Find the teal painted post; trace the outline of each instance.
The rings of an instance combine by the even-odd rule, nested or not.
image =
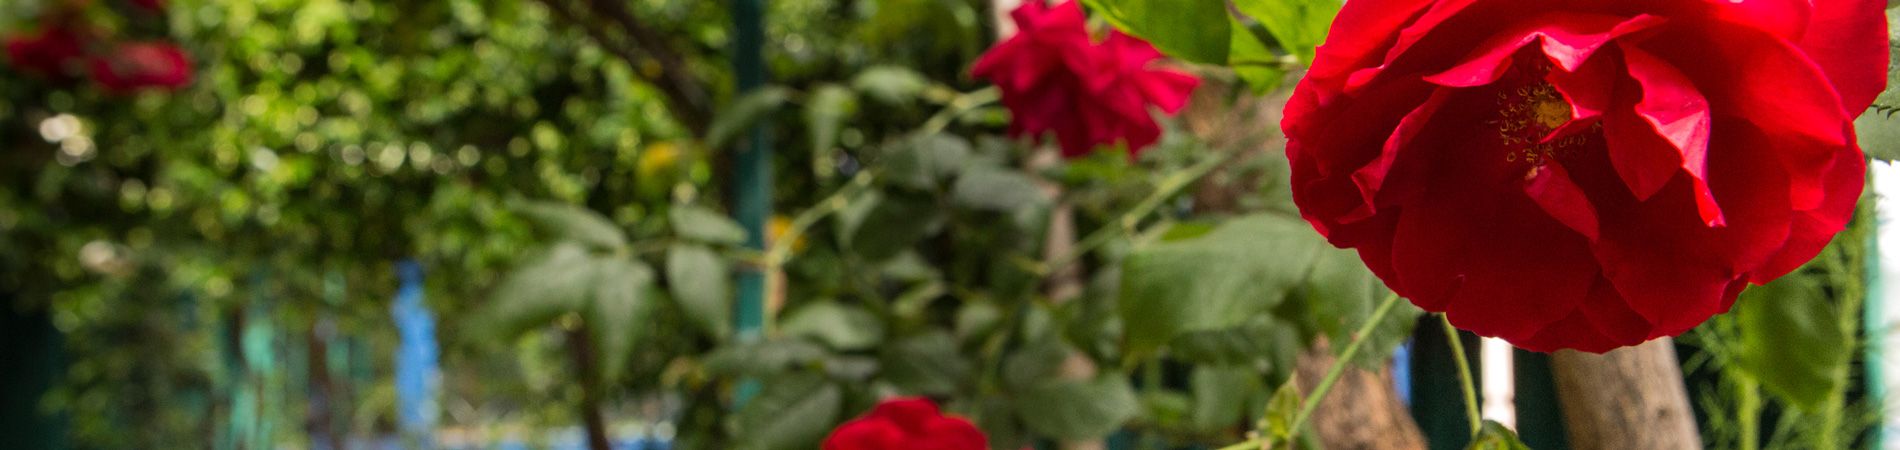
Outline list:
[[[0,293],[0,342],[8,343],[0,346],[0,447],[27,449],[59,449],[70,448],[66,439],[66,417],[62,414],[50,414],[41,407],[42,398],[59,383],[64,371],[65,359],[63,336],[52,323],[50,313],[44,309],[16,310],[14,300],[9,294]]]
[[[1515,383],[1516,424],[1518,433],[1524,443],[1536,450],[1568,450],[1568,444],[1559,402],[1549,364],[1550,354],[1515,349],[1513,354]]]
[[[740,142],[733,171],[733,215],[746,232],[747,248],[763,251],[765,244],[764,227],[771,210],[772,185],[771,148],[764,125],[755,125]],[[762,51],[764,42],[763,13],[763,0],[731,0],[734,29],[733,67],[736,75],[737,91],[742,94],[762,87],[767,82]],[[740,270],[734,319],[737,336],[742,340],[758,339],[762,335],[765,315],[764,306],[766,275],[759,267],[747,267]],[[756,382],[748,382],[741,385],[736,399],[741,405],[758,390]]]

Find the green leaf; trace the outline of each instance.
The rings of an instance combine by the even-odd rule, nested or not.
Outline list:
[[[1033,342],[1004,356],[1001,378],[1005,386],[1011,389],[1026,389],[1057,377],[1067,359],[1073,355],[1074,351],[1052,335]]]
[[[768,379],[760,393],[736,413],[738,448],[748,450],[805,450],[817,448],[820,441],[838,420],[842,407],[842,390],[836,385],[819,376],[807,373]]]
[[[805,305],[793,311],[780,322],[780,329],[785,335],[811,338],[838,350],[857,350],[871,348],[883,339],[884,325],[876,316],[858,306],[826,301]]]
[[[930,199],[923,196],[892,191],[872,191],[839,215],[842,222],[839,231],[846,236],[849,247],[868,262],[880,262],[895,257],[926,236],[937,223],[940,211]]]
[[[1760,382],[1763,388],[1803,410],[1811,410],[1821,404],[1826,397],[1845,388],[1832,374],[1848,363],[1851,356],[1850,340],[1836,323],[1837,308],[1813,277],[1796,274],[1744,291],[1734,308],[1741,336],[1737,367]]]
[[[1331,342],[1348,342],[1390,293],[1381,281],[1369,271],[1355,251],[1327,247],[1320,250],[1307,281],[1293,298],[1295,309],[1304,312],[1302,322],[1316,332],[1328,336]],[[1397,346],[1410,336],[1417,319],[1424,312],[1407,302],[1401,302],[1366,337],[1366,341],[1354,362],[1370,369],[1382,366]]]
[[[1528,446],[1522,442],[1514,432],[1498,422],[1485,420],[1479,434],[1466,449],[1471,450],[1531,450]]]
[[[1331,23],[1341,6],[1341,2],[1334,0],[1235,0],[1236,9],[1263,25],[1282,47],[1309,65],[1313,59],[1315,48],[1325,41]]]
[[[711,249],[699,244],[679,244],[668,249],[665,269],[670,292],[687,318],[715,339],[723,339],[729,335],[732,312],[732,296],[728,265]]]
[[[526,263],[507,275],[492,294],[490,303],[476,315],[479,326],[472,327],[478,340],[505,340],[515,338],[530,329],[547,324],[563,314],[580,311],[585,307],[594,276],[593,266],[599,261],[579,244],[565,242],[550,247],[547,252]]]
[[[1209,64],[1225,64],[1228,60],[1230,41],[1230,29],[1226,3],[1221,0],[1087,0],[1083,2],[1119,30],[1148,41],[1165,54],[1186,61]]]
[[[956,340],[946,332],[934,331],[898,340],[886,347],[881,355],[882,377],[907,394],[939,395],[948,396],[956,393],[961,383],[969,377],[973,369],[968,361],[959,354]]]
[[[1300,338],[1294,325],[1271,316],[1261,315],[1238,326],[1223,329],[1196,331],[1181,334],[1168,343],[1170,357],[1184,361],[1203,365],[1262,367],[1278,370],[1282,375],[1289,374],[1304,341]]]
[[[675,204],[669,212],[669,220],[676,234],[685,239],[708,243],[735,245],[745,242],[746,232],[736,222],[724,215],[696,205],[681,205]]]
[[[1045,203],[1049,200],[1043,189],[1035,179],[1024,173],[1018,171],[998,168],[973,168],[960,175],[954,185],[952,197],[958,204],[975,209],[1003,212],[1013,211]]]
[[[1207,367],[1196,367],[1190,375],[1189,390],[1193,398],[1190,422],[1195,430],[1211,432],[1230,428],[1239,423],[1246,417],[1247,400],[1257,390],[1261,388],[1261,375],[1253,369],[1244,367],[1221,368]]]
[[[815,89],[806,101],[804,113],[811,139],[811,149],[816,152],[829,152],[836,146],[840,130],[848,116],[855,114],[858,108],[857,98],[853,92],[841,86],[826,84]]]
[[[609,219],[597,213],[579,206],[565,203],[546,201],[526,201],[513,203],[512,209],[550,234],[556,239],[567,240],[607,250],[621,250],[626,248],[627,242],[621,229]]]
[[[969,163],[973,148],[965,138],[947,134],[930,134],[908,137],[886,148],[886,154],[878,162],[887,174],[887,178],[903,186],[921,190],[935,190],[945,180],[958,174]]]
[[[1262,214],[1230,220],[1207,234],[1191,239],[1161,242],[1137,249],[1124,260],[1120,310],[1125,326],[1129,354],[1146,354],[1185,332],[1233,327],[1280,304],[1287,291],[1303,284],[1315,255],[1325,243],[1302,220],[1275,214]]]
[[[1261,429],[1266,432],[1269,439],[1276,442],[1285,442],[1292,434],[1293,422],[1297,419],[1303,400],[1295,378],[1289,378],[1275,390],[1269,400],[1265,411],[1261,420],[1262,424]]]
[[[707,355],[704,363],[708,371],[717,374],[742,376],[775,376],[790,368],[822,360],[830,353],[817,344],[800,339],[783,339],[730,345],[716,349]]]
[[[1038,434],[1060,440],[1088,440],[1102,438],[1121,428],[1125,422],[1134,417],[1140,407],[1134,391],[1127,381],[1118,375],[1103,375],[1091,380],[1052,380],[1027,390],[1019,396],[1021,416],[1028,429]]]
[[[1279,62],[1280,57],[1243,24],[1230,17],[1230,24],[1233,28],[1232,42],[1227,63],[1241,80],[1247,84],[1256,95],[1264,95],[1278,88],[1286,78],[1286,71]]]
[[[924,75],[906,68],[895,66],[874,66],[866,69],[852,80],[852,87],[870,98],[886,104],[899,105],[905,104],[921,96],[929,85],[929,81]]]
[[[1887,89],[1877,97],[1872,108],[1862,114],[1855,122],[1858,140],[1865,154],[1871,158],[1888,161],[1900,160],[1900,27],[1900,10],[1888,8],[1885,12],[1889,25],[1890,49],[1890,61],[1888,71]]]
[[[641,330],[650,323],[653,307],[648,291],[653,281],[652,270],[638,262],[620,258],[602,258],[593,268],[595,290],[586,320],[600,355],[602,381],[610,383],[617,381],[624,372]]]
[[[716,112],[706,132],[705,141],[707,148],[717,149],[726,147],[744,131],[783,107],[790,98],[791,92],[783,87],[772,86],[750,92],[740,97]]]

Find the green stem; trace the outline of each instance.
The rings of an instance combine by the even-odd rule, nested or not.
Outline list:
[[[1296,441],[1305,423],[1316,410],[1319,404],[1351,365],[1353,359],[1375,327],[1383,322],[1384,318],[1399,303],[1400,297],[1394,292],[1383,301],[1352,336],[1350,341],[1337,357],[1319,383],[1302,401],[1301,408],[1288,428],[1289,432],[1288,441]],[[1256,430],[1253,437],[1241,442],[1221,447],[1217,450],[1257,450],[1263,448],[1271,438]]]
[[[784,234],[776,239],[762,257],[762,265],[769,269],[774,269],[783,265],[790,257],[791,251],[798,240],[810,227],[820,220],[843,209],[850,204],[850,200],[869,187],[876,176],[872,170],[865,170],[855,175],[848,184],[795,217]]]
[[[1757,382],[1748,376],[1741,376],[1736,378],[1737,402],[1736,412],[1740,435],[1738,445],[1738,450],[1759,450],[1759,430],[1762,399]]]
[[[1203,177],[1232,158],[1231,154],[1224,153],[1199,162],[1194,165],[1168,175],[1157,185],[1155,191],[1121,215],[1113,222],[1095,230],[1078,242],[1070,251],[1050,260],[1039,269],[1038,273],[1045,276],[1063,269],[1077,261],[1080,257],[1111,241],[1114,237],[1127,233],[1136,228],[1143,219],[1154,211],[1161,203],[1174,196],[1182,189]]]
[[[1447,341],[1452,351],[1458,372],[1463,396],[1466,416],[1471,436],[1475,437],[1479,434],[1482,424],[1481,416],[1475,392],[1473,376],[1461,340],[1459,332],[1449,321],[1448,316],[1439,313],[1440,322],[1447,337]]]
[[[981,106],[1000,100],[1000,90],[992,86],[958,95],[952,99],[946,107],[928,119],[918,131],[917,135],[928,135],[937,133],[947,128],[950,123],[964,114]]]

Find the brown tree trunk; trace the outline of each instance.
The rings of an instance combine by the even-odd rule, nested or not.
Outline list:
[[[1698,450],[1702,446],[1687,396],[1679,363],[1670,339],[1662,338],[1634,347],[1618,349],[1601,355],[1565,350],[1552,354],[1551,367],[1566,424],[1571,448],[1578,450]]]
[[[597,362],[587,325],[569,331],[567,336],[574,361],[574,366],[579,375],[582,398],[580,408],[589,450],[608,450],[612,449],[601,402],[603,384],[596,366]]]
[[[1423,450],[1427,448],[1422,432],[1397,394],[1390,366],[1373,371],[1356,368],[1349,369],[1321,402],[1308,422],[1325,448],[1331,450]],[[1310,392],[1324,376],[1336,358],[1323,340],[1298,357],[1297,378],[1302,392]]]

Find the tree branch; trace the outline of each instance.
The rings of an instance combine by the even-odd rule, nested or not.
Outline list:
[[[703,135],[710,123],[711,107],[709,96],[703,86],[688,72],[685,57],[665,42],[661,35],[640,22],[617,0],[587,0],[586,10],[565,0],[539,0],[556,16],[579,27],[603,49],[623,60],[630,66],[633,74],[661,91],[673,115],[695,135]],[[596,21],[603,11],[610,24]],[[624,35],[617,39],[613,32],[616,25]]]

